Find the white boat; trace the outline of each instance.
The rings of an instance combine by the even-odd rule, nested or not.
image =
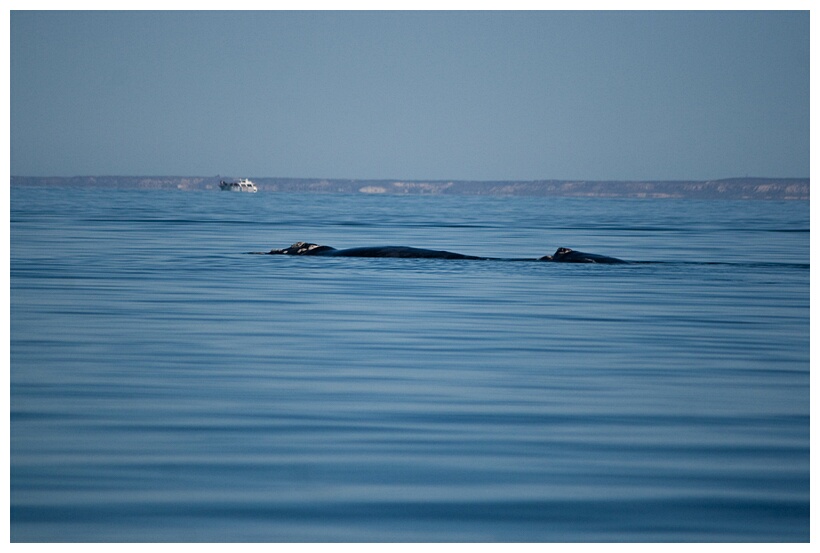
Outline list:
[[[224,191],[241,192],[249,192],[253,193],[257,192],[257,188],[255,184],[248,179],[242,179],[237,182],[230,182],[220,181],[220,189]]]

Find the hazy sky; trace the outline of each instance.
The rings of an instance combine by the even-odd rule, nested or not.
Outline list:
[[[810,39],[809,12],[11,12],[11,175],[213,175],[351,178],[503,180],[522,179],[708,179],[738,176],[809,177]]]

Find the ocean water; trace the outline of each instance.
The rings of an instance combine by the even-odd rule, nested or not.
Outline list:
[[[10,240],[10,523],[12,541],[160,541],[409,542],[809,541],[809,203],[794,202],[622,200],[491,197],[246,194],[11,187]],[[247,255],[302,240],[341,247],[394,244],[497,257],[540,257],[562,246],[643,262],[621,266],[455,260],[323,258]]]

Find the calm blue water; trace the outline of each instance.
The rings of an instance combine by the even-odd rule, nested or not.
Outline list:
[[[461,197],[246,194],[11,188],[11,541],[807,541],[809,537],[809,202],[724,202]],[[538,257],[561,246],[652,263],[620,266],[480,261],[326,258],[246,255],[303,240],[341,247],[396,244],[499,257]]]

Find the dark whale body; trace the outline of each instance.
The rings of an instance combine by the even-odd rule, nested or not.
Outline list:
[[[473,256],[440,250],[433,250],[401,246],[361,247],[339,250],[331,247],[310,243],[298,242],[287,248],[272,250],[266,254],[345,257],[402,258],[457,259],[472,260],[491,260],[500,258],[494,258]],[[536,259],[506,259],[510,261],[538,261],[572,263],[591,263],[608,264],[627,263],[616,258],[595,254],[590,254],[561,247],[551,256],[546,256]]]
[[[610,264],[627,263],[624,261],[616,258],[595,254],[591,254],[574,250],[567,248],[561,247],[551,256],[546,256],[539,259],[539,261],[546,261],[570,263],[595,263]]]

